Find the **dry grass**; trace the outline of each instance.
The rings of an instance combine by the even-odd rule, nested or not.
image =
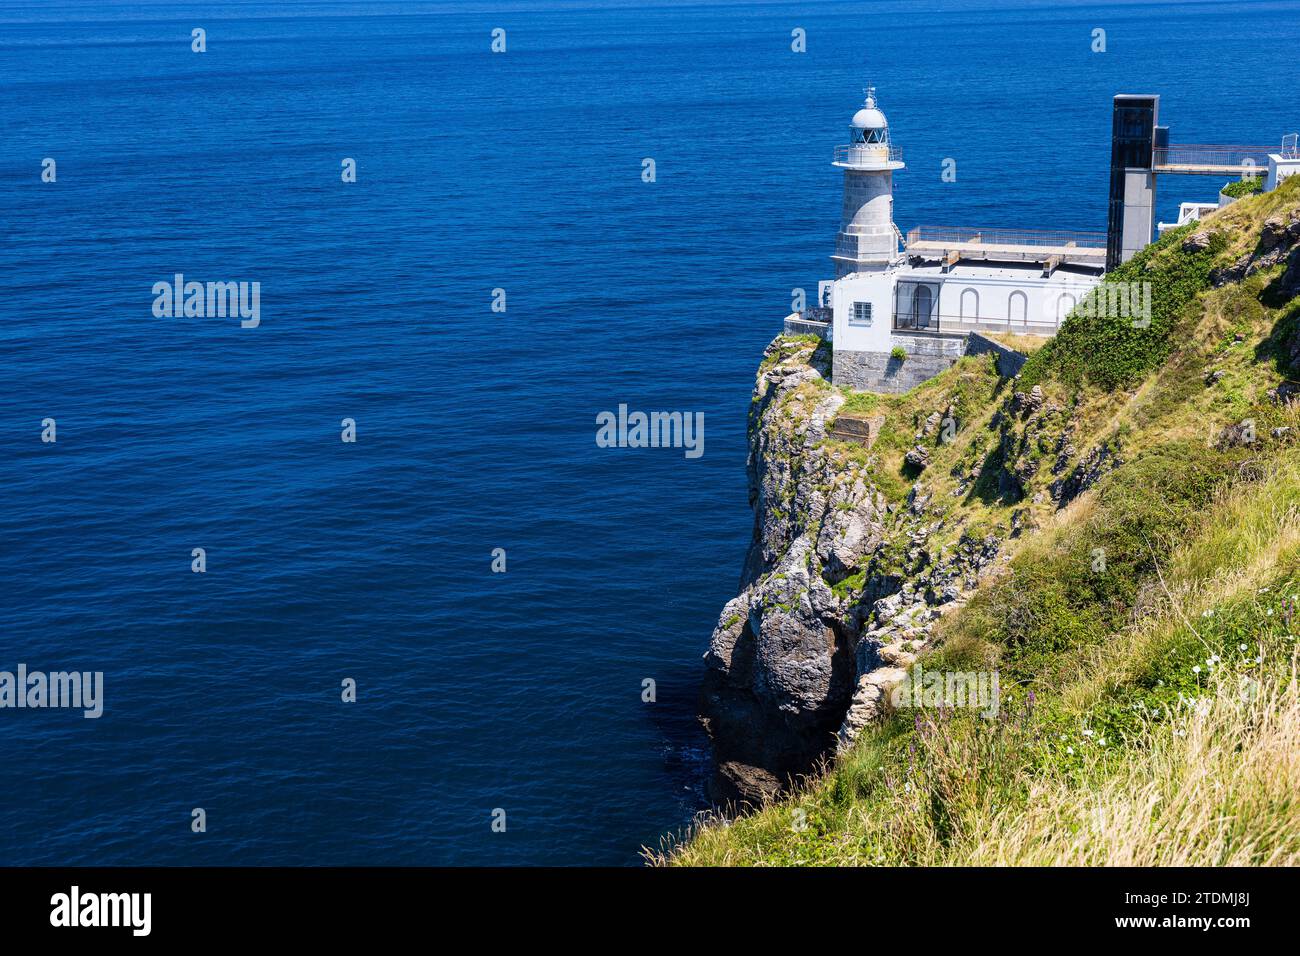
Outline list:
[[[1300,866],[1300,697],[1293,658],[1289,678],[1265,678],[1260,684],[1240,683],[1233,674],[1167,720],[1152,718],[1142,736],[1144,747],[1115,756],[1099,746],[1089,751],[1082,766],[1052,769],[1031,779],[1026,795],[993,772],[971,774],[971,766],[994,768],[1015,758],[1023,739],[1014,734],[975,734],[939,728],[912,766],[894,766],[861,753],[837,771],[838,788],[875,785],[871,801],[850,806],[832,831],[820,825],[830,811],[826,789],[809,788],[755,816],[730,823],[717,818],[706,822],[677,851],[646,853],[653,864],[699,865],[1190,866]],[[947,810],[938,827],[932,809],[940,801]]]
[[[1089,676],[1063,689],[1063,700],[1071,709],[1089,709],[1106,690],[1129,679],[1133,673],[1162,652],[1173,632],[1206,611],[1257,589],[1282,569],[1300,564],[1300,451],[1293,451],[1277,458],[1263,482],[1231,486],[1220,493],[1213,509],[1215,516],[1199,537],[1172,552],[1160,576],[1164,600],[1162,608],[1135,628],[1116,634],[1110,643],[1081,652],[1080,667]]]
[[[1027,355],[1031,355],[1040,349],[1049,341],[1047,337],[1009,332],[984,332],[983,335],[999,344]]]
[[[1148,723],[1123,751],[1085,750],[1083,765],[1040,758],[1041,728],[1011,712],[993,733],[953,723],[935,728],[904,752],[884,731],[868,734],[822,778],[807,782],[797,794],[738,821],[707,820],[682,842],[647,857],[651,862],[684,865],[1294,865],[1300,862],[1300,709],[1297,703],[1293,660],[1289,679],[1267,678],[1258,698],[1244,705],[1233,682],[1216,687],[1212,705]],[[1079,653],[1076,679],[1059,688],[1061,704],[1084,727],[1092,710],[1116,687],[1129,683],[1146,662],[1163,659],[1179,629],[1200,624],[1200,613],[1253,594],[1266,582],[1300,565],[1300,448],[1277,455],[1263,480],[1229,487],[1216,498],[1207,527],[1163,561],[1164,599],[1154,613],[1103,646]],[[1059,538],[1096,513],[1091,494],[1073,503],[1025,546],[1050,550]]]
[[[1117,771],[1088,773],[1100,785],[1080,788],[1074,776],[1058,775],[1033,784],[1025,805],[994,812],[979,840],[954,863],[969,865],[1162,866],[1296,866],[1300,861],[1300,702],[1293,666],[1290,682],[1267,682],[1251,700],[1249,687],[1226,680],[1177,721],[1149,731],[1150,746],[1140,759],[1125,760]]]

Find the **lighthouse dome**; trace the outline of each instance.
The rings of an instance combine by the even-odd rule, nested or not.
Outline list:
[[[873,87],[867,87],[865,102],[853,116],[850,126],[850,143],[836,148],[833,165],[856,172],[885,172],[903,168],[901,152],[892,145],[890,130],[884,113],[878,108]]]
[[[880,129],[887,128],[887,122],[883,113],[873,105],[862,108],[856,112],[851,121],[851,127],[855,129]]]
[[[888,126],[885,116],[877,107],[874,87],[869,87],[865,90],[866,96],[863,107],[856,112],[851,121],[851,128],[855,130],[885,130]]]

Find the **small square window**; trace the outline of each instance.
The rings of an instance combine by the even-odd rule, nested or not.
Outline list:
[[[854,302],[852,306],[852,312],[849,319],[849,325],[854,326],[870,327],[872,324],[872,303],[868,302]]]

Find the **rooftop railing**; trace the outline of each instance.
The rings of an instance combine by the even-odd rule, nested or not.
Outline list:
[[[935,334],[953,334],[969,332],[1011,332],[1021,334],[1052,336],[1059,330],[1060,320],[982,317],[931,313],[927,316],[918,316],[910,312],[894,312],[892,328],[896,331]]]
[[[1072,247],[1106,249],[1107,237],[1105,233],[1052,230],[1025,230],[919,226],[908,231],[905,242],[909,245],[920,242],[928,242],[957,245],[962,244],[978,244],[1035,247]]]
[[[1278,151],[1275,147],[1236,145],[1190,144],[1172,144],[1164,147],[1156,147],[1153,151],[1153,166],[1159,167],[1267,168],[1269,153]]]

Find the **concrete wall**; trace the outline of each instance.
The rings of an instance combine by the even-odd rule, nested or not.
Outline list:
[[[1285,158],[1280,154],[1269,154],[1269,165],[1265,187],[1265,191],[1271,191],[1276,188],[1278,184],[1293,175],[1300,174],[1300,159],[1290,158]]]
[[[789,335],[814,334],[829,340],[832,333],[832,328],[830,322],[821,322],[808,320],[800,318],[798,313],[793,313],[785,318],[783,330],[784,334]]]
[[[835,282],[832,293],[834,324],[834,341],[845,351],[888,353],[892,346],[890,340],[892,332],[895,271],[872,273],[862,273]],[[856,302],[872,303],[873,312],[870,326],[854,324],[852,305]]]
[[[997,365],[999,374],[1007,378],[1013,377],[1019,374],[1029,356],[1004,346],[978,333],[970,333],[965,354],[970,355],[976,355],[992,353],[998,356]]]
[[[893,333],[890,337],[889,349],[899,346],[907,352],[907,359],[902,361],[892,358],[889,352],[834,350],[832,377],[836,385],[860,390],[890,393],[905,392],[951,367],[965,353],[966,337],[921,334]]]
[[[1046,335],[1054,334],[1065,317],[1100,281],[1100,275],[1057,269],[1050,277],[1043,277],[1041,266],[989,263],[977,265],[959,264],[946,272],[937,266],[912,267],[852,275],[835,282],[832,294],[836,344],[849,351],[888,352],[895,306],[903,317],[912,315],[915,290],[922,284],[931,291],[931,319],[943,329],[969,331],[976,329]],[[871,303],[874,313],[870,328],[853,322],[854,303]]]
[[[937,310],[948,325],[953,317],[997,331],[1037,334],[1053,334],[1068,314],[1100,281],[1100,276],[1057,270],[1049,277],[1043,277],[1040,265],[1020,266],[992,263],[973,268],[956,267],[947,275],[939,275],[936,280],[941,283]],[[900,301],[900,310],[911,309],[910,299],[905,307]],[[925,275],[916,275],[916,279],[927,279]]]
[[[1126,168],[1125,172],[1122,247],[1122,258],[1125,263],[1152,241],[1155,221],[1154,212],[1156,201],[1156,177],[1147,169]]]

